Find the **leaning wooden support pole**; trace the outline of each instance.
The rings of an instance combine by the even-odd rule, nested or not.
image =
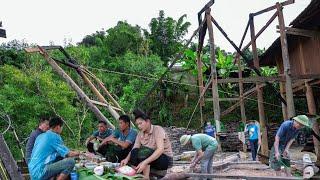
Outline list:
[[[82,71],[81,69],[77,69],[78,74],[81,76],[85,83],[89,86],[92,91],[98,98],[100,102],[108,104],[107,103],[108,103],[101,93],[98,90],[95,86],[89,79]],[[107,107],[107,109],[112,116],[117,120],[118,120],[119,116],[119,115],[109,104]]]
[[[0,158],[2,163],[3,161],[3,164],[9,176],[9,179],[16,180],[22,180],[23,178],[21,174],[21,172],[19,172],[17,164],[14,159],[4,139],[2,134],[0,132]],[[0,179],[5,179],[5,177],[0,177]],[[2,165],[1,166],[2,168]]]
[[[267,156],[268,154],[268,140],[266,124],[264,106],[263,101],[263,91],[261,87],[260,89],[260,83],[256,83],[257,93],[258,104],[259,120],[260,124],[261,140],[261,150],[263,155]],[[252,16],[250,20],[250,25],[251,39],[252,49],[254,61],[254,67],[258,69],[260,68],[258,54],[256,44],[256,40],[254,39],[255,35],[254,20]]]
[[[120,109],[121,109],[121,111],[124,115],[125,113],[119,104],[113,97],[111,94],[104,85],[104,83],[92,73],[87,69],[83,67],[80,68],[84,71],[82,72],[84,72],[93,78],[98,84],[98,85],[108,97],[110,99],[114,106],[115,106]]]
[[[278,14],[279,26],[280,32],[280,36],[282,55],[283,65],[284,69],[284,73],[286,81],[285,88],[286,86],[286,99],[287,107],[288,117],[294,117],[295,115],[295,109],[293,97],[292,82],[292,80],[290,76],[291,74],[289,57],[287,39],[285,30],[285,26],[283,14],[282,7],[280,3],[276,3],[277,10]]]
[[[101,112],[90,100],[89,98],[75,82],[70,78],[68,74],[64,72],[64,71],[48,54],[41,46],[38,46],[39,49],[41,53],[49,64],[57,73],[59,75],[63,78],[72,89],[76,91],[77,94],[82,101],[86,103],[86,104],[93,113],[94,113],[98,120],[105,121],[110,127],[114,129],[115,128],[114,126]]]

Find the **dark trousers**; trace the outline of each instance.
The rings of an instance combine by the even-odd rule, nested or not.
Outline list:
[[[254,139],[256,140],[249,140],[250,144],[250,147],[253,161],[257,160],[256,159],[258,147],[258,139]]]
[[[105,144],[99,147],[97,151],[95,151],[93,147],[94,145],[94,143],[90,142],[87,144],[87,148],[89,152],[96,154],[96,152],[101,154],[101,155],[105,156],[107,151],[107,144]]]
[[[131,145],[127,148],[126,149],[122,149],[122,148],[116,145],[112,144],[105,144],[99,147],[99,149],[95,152],[93,147],[93,143],[89,142],[87,146],[88,151],[92,153],[96,153],[97,152],[106,157],[107,161],[113,162],[113,163],[117,162],[121,162],[121,160],[125,159],[131,150],[133,145]]]
[[[173,158],[168,156],[164,154],[162,154],[159,158],[154,161],[150,163],[151,168],[158,170],[167,170],[170,166],[171,168],[172,164]],[[132,149],[130,159],[130,163],[135,166],[136,166],[141,162],[148,158],[149,156],[148,157],[140,158],[138,157],[138,153],[140,149],[138,148],[134,148],[136,149]]]
[[[133,146],[132,143],[130,146],[125,149],[120,148],[120,147],[115,149],[115,153],[118,159],[118,162],[120,162],[127,157]]]

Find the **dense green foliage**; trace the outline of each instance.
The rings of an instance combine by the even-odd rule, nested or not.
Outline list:
[[[185,21],[186,15],[181,16],[178,21],[166,16],[161,10],[158,17],[150,19],[150,32],[137,26],[133,26],[120,20],[117,25],[107,30],[102,30],[86,36],[77,46],[70,46],[66,47],[67,52],[80,64],[85,66],[97,76],[105,85],[124,109],[128,113],[138,106],[138,102],[144,97],[161,75],[165,72],[168,63],[174,55],[182,50],[184,39],[190,23]],[[2,115],[6,114],[10,116],[19,138],[24,143],[29,134],[37,125],[37,121],[42,115],[57,116],[63,117],[66,125],[63,132],[63,137],[67,145],[73,148],[82,148],[83,140],[96,128],[96,120],[93,115],[77,96],[75,92],[55,73],[42,56],[35,54],[26,54],[22,49],[30,45],[23,42],[14,41],[0,46],[0,132],[8,126]],[[195,43],[192,48],[184,50],[184,57],[179,61],[183,69],[178,72],[170,72],[150,96],[141,108],[147,111],[155,124],[160,124],[164,126],[186,126],[198,100],[198,88],[195,84],[197,76]],[[238,67],[233,64],[234,56],[217,47],[216,51],[218,76],[223,78],[228,77],[237,72]],[[266,118],[272,120],[281,119],[281,110],[280,101],[272,94],[266,97],[265,101],[278,106],[266,106]],[[239,91],[237,84],[227,84],[219,86],[219,97],[236,97]],[[61,66],[88,95],[92,99],[96,99],[74,70]],[[246,104],[248,119],[258,119],[257,102],[249,99]],[[15,157],[21,158],[16,142],[11,131],[7,131],[5,137]],[[204,78],[206,82],[210,73],[210,58],[207,45],[203,57],[202,55]],[[204,119],[213,121],[212,103],[206,103],[204,110]],[[201,127],[199,122],[200,116],[198,108],[191,122],[191,127],[197,129]],[[240,114],[238,108],[235,112],[223,118],[222,121],[240,119]],[[264,68],[263,74],[269,76],[277,73],[275,68]],[[50,55],[63,61],[63,54],[53,50]],[[229,102],[221,102],[221,109],[224,110],[233,104]],[[107,118],[112,119],[111,115],[104,109],[103,112]],[[246,85],[245,90],[253,87],[250,85]],[[206,97],[211,97],[211,93],[207,92]],[[272,90],[266,88],[266,94]],[[248,56],[252,56],[250,52],[246,52]]]

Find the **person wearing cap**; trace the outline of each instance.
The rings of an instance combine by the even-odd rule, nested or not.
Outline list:
[[[201,161],[201,173],[209,173],[209,174],[213,172],[213,168],[212,168],[214,152],[217,150],[218,144],[217,140],[213,137],[206,134],[196,134],[192,135],[185,135],[181,136],[180,141],[181,145],[184,146],[190,143],[192,144],[193,148],[195,148],[196,152],[196,154],[194,158],[191,163],[190,168],[193,169],[198,162]]]
[[[280,175],[281,166],[285,166],[286,168],[286,173],[288,177],[291,174],[290,169],[290,160],[288,156],[290,147],[298,134],[300,129],[304,127],[309,127],[309,120],[307,116],[305,115],[300,115],[293,117],[292,120],[287,120],[283,122],[279,128],[275,137],[275,141],[270,153],[270,164],[271,168],[275,170],[278,176],[279,175]]]

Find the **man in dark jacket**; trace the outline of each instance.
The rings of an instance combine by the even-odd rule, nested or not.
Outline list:
[[[45,132],[49,129],[49,117],[43,116],[42,116],[39,121],[38,128],[33,131],[32,132],[30,135],[26,145],[26,152],[25,154],[26,158],[26,162],[29,163],[32,152],[36,138],[41,134]]]

